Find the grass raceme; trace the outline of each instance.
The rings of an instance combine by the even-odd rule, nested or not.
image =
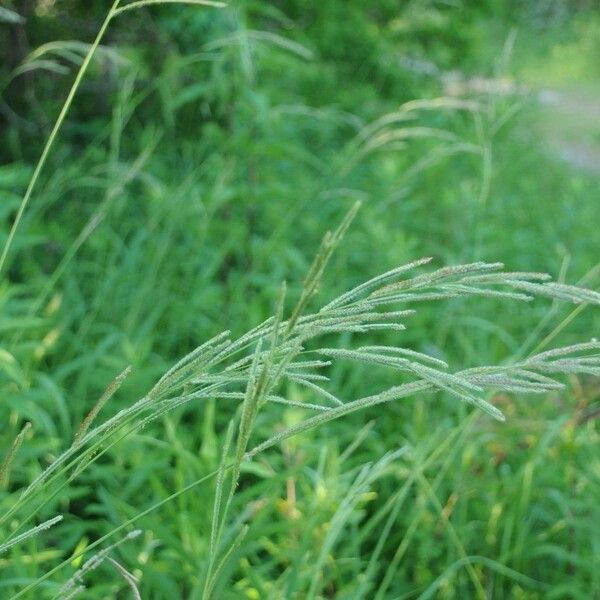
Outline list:
[[[312,313],[304,311],[320,285],[326,265],[359,207],[355,205],[337,230],[327,234],[305,280],[303,291],[289,318],[284,317],[286,290],[282,284],[275,315],[235,340],[226,331],[207,341],[170,368],[143,398],[92,429],[92,421],[126,377],[128,369],[115,379],[83,422],[71,446],[21,492],[14,504],[0,517],[0,524],[17,517],[19,525],[2,544],[2,551],[60,522],[60,516],[33,527],[30,523],[47,502],[123,438],[183,405],[209,400],[239,404],[226,435],[220,468],[139,514],[87,547],[90,551],[143,516],[211,477],[216,477],[209,554],[201,597],[210,598],[226,565],[248,531],[246,526],[223,539],[243,463],[289,438],[349,414],[424,393],[440,391],[478,407],[496,419],[503,420],[503,413],[486,399],[486,390],[543,394],[564,386],[553,377],[562,374],[600,375],[600,342],[591,341],[539,353],[510,364],[453,371],[444,361],[406,347],[357,343],[352,349],[319,344],[321,337],[337,333],[352,333],[355,339],[368,332],[392,331],[399,340],[418,302],[435,301],[462,296],[489,297],[504,300],[529,301],[536,295],[577,303],[600,304],[600,295],[592,290],[556,283],[543,273],[505,271],[502,264],[481,262],[420,272],[430,264],[429,257],[402,265],[361,284]],[[343,400],[325,387],[332,362],[337,360],[394,370],[402,381],[397,385],[357,399]],[[257,414],[280,405],[306,409],[307,417],[261,441],[253,441]],[[285,397],[288,384],[301,385],[313,396],[309,403]],[[67,564],[66,560],[14,597],[21,597]],[[8,464],[2,477],[8,477]]]

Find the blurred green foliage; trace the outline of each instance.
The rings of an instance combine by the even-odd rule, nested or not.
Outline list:
[[[536,85],[598,85],[598,2],[555,0],[462,2],[337,0],[256,2],[248,0],[217,10],[181,5],[148,7],[119,16],[112,25],[79,92],[20,229],[0,291],[1,448],[8,448],[25,421],[33,424],[0,501],[7,503],[63,449],[108,382],[129,363],[135,372],[105,410],[109,415],[140,397],[174,360],[224,328],[241,333],[269,316],[282,279],[295,299],[319,240],[357,198],[365,203],[333,264],[319,299],[326,300],[361,280],[413,258],[434,254],[437,264],[499,259],[512,269],[539,270],[597,287],[598,174],[576,171],[546,151],[547,119],[535,102]],[[474,598],[462,560],[469,555],[490,599],[590,598],[600,593],[599,475],[597,410],[598,382],[572,379],[570,393],[544,399],[501,397],[510,424],[498,426],[443,397],[428,397],[353,416],[291,441],[247,469],[235,507],[251,532],[222,579],[222,598],[304,598],[316,577],[322,598]],[[0,597],[8,597],[91,540],[217,466],[222,429],[234,409],[209,404],[187,408],[122,442],[45,505],[42,514],[66,513],[62,527],[0,556]],[[0,14],[0,217],[5,237],[44,142],[83,57],[108,8],[106,1],[9,0]],[[406,344],[461,366],[499,362],[548,342],[588,339],[598,331],[599,315],[586,311],[572,322],[570,309],[538,302],[526,307],[469,300],[422,310],[405,333]],[[171,502],[139,523],[144,536],[118,548],[119,561],[140,575],[142,598],[196,597],[208,546],[211,483]],[[394,381],[391,374],[335,367],[331,387],[348,399]],[[368,488],[350,496],[359,467],[406,443],[411,455],[378,472]],[[93,575],[89,598],[126,597],[128,584],[106,566]],[[292,409],[261,415],[259,431],[272,431],[299,418]],[[517,82],[508,94],[478,89],[469,83],[476,77]],[[318,574],[313,567],[333,521],[343,526]],[[381,527],[378,515],[395,517],[376,564],[367,570]],[[39,594],[50,599],[70,573],[59,573]],[[378,128],[371,125],[397,111],[402,117]],[[364,428],[364,439],[350,455],[343,454]],[[289,389],[294,399],[311,400],[305,390]],[[441,103],[410,104],[442,97]]]

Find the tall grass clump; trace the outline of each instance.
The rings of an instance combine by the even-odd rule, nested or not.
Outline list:
[[[72,444],[23,490],[13,494],[0,518],[0,525],[17,520],[19,524],[2,542],[2,551],[61,522],[62,514],[33,527],[32,523],[49,500],[123,439],[177,408],[193,403],[214,401],[227,412],[237,405],[228,427],[219,468],[130,519],[86,548],[87,553],[134,524],[143,516],[215,476],[216,480],[209,553],[201,598],[210,598],[229,558],[239,549],[247,533],[247,525],[226,537],[222,533],[234,525],[228,517],[243,465],[288,439],[355,412],[384,405],[439,390],[482,410],[498,421],[505,420],[501,411],[486,399],[486,390],[533,394],[543,394],[564,387],[554,377],[561,374],[600,375],[600,342],[593,340],[532,355],[517,362],[496,366],[482,366],[455,371],[441,360],[401,345],[353,345],[350,349],[321,344],[333,334],[352,334],[352,339],[368,332],[393,332],[399,340],[418,303],[461,297],[488,298],[529,302],[536,295],[579,304],[600,304],[600,294],[588,289],[556,283],[543,273],[506,271],[500,263],[479,262],[453,267],[445,267],[414,274],[431,262],[430,258],[421,259],[374,277],[329,302],[316,312],[306,313],[306,309],[321,284],[326,265],[359,207],[355,204],[338,229],[326,235],[305,280],[302,294],[287,318],[284,314],[286,290],[282,285],[275,315],[234,340],[227,330],[205,342],[170,368],[145,396],[92,429],[92,420],[126,377],[126,371],[111,384],[81,426]],[[327,374],[334,360],[390,369],[398,374],[399,384],[356,399],[342,399],[326,388]],[[279,405],[302,409],[306,416],[292,426],[257,440],[256,424],[259,413],[276,410]],[[285,396],[291,383],[308,388],[313,401],[296,401]],[[24,597],[68,563],[68,559],[13,597]],[[473,570],[470,574],[479,597],[483,597],[481,585]],[[22,434],[15,442],[10,458],[21,443]]]
[[[124,394],[132,367],[125,368],[107,386],[66,443],[54,444],[45,465],[27,470],[29,481],[12,477],[15,463],[28,463],[28,447],[38,435],[27,421],[6,449],[0,468],[0,560],[8,555],[21,567],[20,576],[2,584],[12,598],[72,598],[83,594],[111,597],[97,573],[106,570],[135,598],[141,598],[144,582],[134,563],[151,560],[152,543],[146,543],[134,559],[128,549],[142,543],[145,529],[155,526],[167,549],[177,546],[176,536],[165,534],[154,514],[191,496],[205,526],[196,543],[181,544],[193,572],[185,571],[187,596],[204,600],[224,596],[229,580],[245,569],[244,558],[256,551],[255,537],[269,537],[270,523],[255,533],[252,519],[266,498],[250,503],[247,498],[265,491],[249,475],[279,476],[272,456],[312,432],[326,430],[328,424],[359,412],[384,414],[391,422],[399,416],[393,409],[404,400],[425,398],[431,404],[440,393],[475,409],[451,433],[431,431],[432,447],[426,454],[404,442],[384,442],[370,462],[345,470],[325,525],[319,531],[320,546],[314,553],[301,542],[272,569],[276,576],[263,592],[264,597],[319,598],[334,596],[338,591],[328,578],[330,556],[346,528],[354,528],[349,552],[366,554],[362,564],[348,556],[348,588],[339,597],[385,598],[420,521],[414,519],[390,561],[390,569],[383,574],[378,563],[414,484],[433,507],[459,558],[422,591],[422,598],[433,597],[454,572],[464,571],[471,597],[488,598],[482,567],[521,586],[539,583],[491,558],[469,555],[450,519],[450,508],[441,504],[423,471],[431,465],[442,463],[437,478],[443,478],[461,443],[471,434],[478,410],[499,422],[506,420],[497,393],[545,395],[565,389],[564,376],[600,376],[600,343],[596,339],[521,356],[498,365],[456,366],[407,342],[406,332],[420,306],[460,298],[470,302],[532,302],[536,296],[579,305],[600,305],[600,293],[554,281],[545,273],[506,270],[502,263],[477,261],[455,266],[433,266],[433,258],[421,258],[376,275],[316,308],[317,299],[328,291],[327,269],[361,205],[355,202],[338,227],[326,233],[297,295],[281,283],[272,316],[237,337],[226,330],[208,339],[165,371],[145,393],[110,413],[115,395]],[[167,457],[170,445],[193,466],[172,490],[160,488],[161,500],[132,505],[108,495],[94,475],[108,465],[117,470],[124,442],[156,445]],[[405,126],[417,111],[441,108],[477,112],[477,103],[442,99],[409,103],[358,129],[337,169],[342,175],[383,148],[403,147],[408,138],[447,141],[449,153],[479,154],[480,149],[439,128]],[[0,274],[5,273],[18,230],[83,77],[112,20],[136,9],[177,2],[168,0],[141,0],[125,4],[115,0],[95,40],[81,58],[81,65],[16,212],[0,258]],[[93,485],[101,490],[91,510],[103,503],[113,522],[91,541],[74,534],[66,493],[80,485],[73,498]],[[188,407],[200,407],[204,422],[190,425],[203,431],[202,450],[217,455],[211,469],[200,463],[169,418]],[[385,370],[394,383],[350,399],[331,382],[337,366],[345,362],[353,372],[366,372],[365,385],[374,387],[374,369]],[[400,462],[405,467],[399,484],[381,508],[369,514],[362,507]],[[309,510],[302,514],[295,508],[295,481],[287,479],[285,514],[302,529],[317,528]],[[372,423],[359,427],[350,419],[354,441],[337,457],[342,465],[376,426]],[[121,191],[118,187],[108,194],[103,212],[91,220],[64,259],[69,261]],[[254,31],[253,36],[306,57],[303,47]],[[34,305],[33,314],[39,311],[64,267],[62,262]],[[319,448],[319,465],[311,475],[316,482],[325,469],[325,449]],[[176,0],[180,3],[220,7],[222,3],[199,0]],[[490,172],[487,166],[480,204],[487,202]],[[157,436],[157,422],[173,429],[169,438]],[[43,576],[27,565],[49,562]],[[165,598],[182,590],[148,591]],[[144,474],[126,473],[127,484]],[[182,531],[188,526],[183,515],[177,515]],[[363,518],[359,528],[355,516],[359,509]],[[328,494],[317,486],[316,499]],[[432,339],[439,323],[430,324]],[[285,411],[294,418],[279,419]],[[414,175],[425,167],[415,164]],[[219,435],[209,436],[213,425]],[[370,546],[374,532],[381,532]]]

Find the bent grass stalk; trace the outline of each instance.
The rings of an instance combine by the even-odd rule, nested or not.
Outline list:
[[[46,142],[20,204],[0,256],[0,276],[2,273],[16,234],[39,178],[74,99],[93,57],[101,42],[111,21],[118,15],[128,11],[152,5],[181,3],[219,8],[226,6],[224,3],[207,0],[140,0],[120,7],[121,0],[115,0],[102,23],[94,40],[88,49]]]
[[[94,54],[102,39],[112,19],[119,4],[120,0],[115,0],[105,18],[78,71],[74,81],[41,154],[40,158],[37,163],[10,230],[0,258],[0,275],[2,273],[5,263],[24,213],[40,175],[72,103]]]

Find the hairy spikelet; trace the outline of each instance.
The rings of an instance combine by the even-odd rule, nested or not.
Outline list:
[[[31,427],[31,423],[27,422],[16,437],[12,444],[10,449],[0,467],[0,487],[7,487],[12,463],[20,448],[27,433]]]
[[[288,376],[288,379],[293,382],[303,386],[311,390],[324,398],[334,405],[341,405],[344,403],[335,396],[329,392],[308,379],[303,378],[296,376]]]
[[[63,515],[58,515],[14,537],[8,541],[0,544],[0,554],[6,551],[11,547],[21,543],[30,538],[50,528],[63,520]]]
[[[197,373],[201,367],[209,362],[210,358],[214,358],[222,350],[227,347],[230,331],[224,331],[209,340],[184,357],[166,372],[149,392],[149,396],[154,397],[158,396],[164,390],[175,385],[175,383],[188,373],[193,371]]]
[[[124,381],[131,371],[131,367],[129,366],[124,370],[111,382],[92,409],[84,419],[75,435],[74,440],[75,445],[79,444],[81,440],[102,408],[121,386]]]
[[[320,283],[325,269],[331,257],[357,213],[360,207],[360,202],[356,202],[346,215],[337,229],[332,233],[328,232],[323,239],[320,249],[313,262],[305,279],[302,293],[300,298],[292,313],[287,325],[286,333],[289,335],[293,330],[296,322],[311,298],[316,292]]]
[[[63,585],[60,589],[57,598],[62,598],[71,593],[77,588],[82,586],[86,574],[96,569],[109,557],[109,553],[122,544],[139,536],[143,532],[140,530],[133,530],[124,537],[93,555],[87,560],[83,564]]]
[[[432,257],[426,257],[419,260],[397,267],[370,280],[362,284],[343,294],[322,308],[320,312],[326,312],[336,307],[345,305],[357,298],[391,280],[408,271],[431,262]]]

